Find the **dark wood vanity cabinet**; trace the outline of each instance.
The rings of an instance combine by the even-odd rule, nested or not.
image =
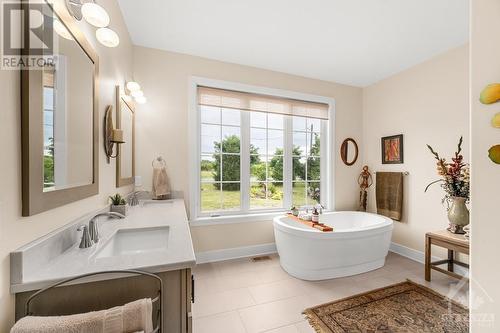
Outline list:
[[[32,302],[31,309],[35,315],[67,315],[105,309],[125,304],[138,299],[149,297],[153,298],[157,293],[157,283],[153,283],[146,277],[138,276],[75,284],[54,288]],[[163,280],[163,295],[162,328],[161,333],[192,333],[192,325],[191,304],[194,299],[194,280],[190,268],[156,273]],[[36,291],[16,293],[16,321],[25,315],[25,306],[27,298]],[[156,308],[152,308],[155,314]]]

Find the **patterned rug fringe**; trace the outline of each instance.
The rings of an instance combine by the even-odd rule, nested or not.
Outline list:
[[[302,314],[306,316],[305,317],[309,323],[311,327],[315,330],[316,333],[323,333],[324,331],[324,327],[322,330],[321,326],[323,326],[322,324],[314,314],[309,310],[305,310]]]

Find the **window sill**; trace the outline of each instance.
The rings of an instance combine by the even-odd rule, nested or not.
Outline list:
[[[274,217],[285,214],[286,210],[281,211],[277,211],[262,213],[247,214],[235,215],[231,215],[211,217],[199,217],[195,219],[189,221],[190,226],[196,227],[197,226],[204,226],[224,224],[228,224],[245,223],[252,222],[271,221]]]

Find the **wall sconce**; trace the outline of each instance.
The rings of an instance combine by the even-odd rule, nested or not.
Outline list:
[[[118,150],[114,156],[113,154],[115,143],[116,145],[124,143],[123,138],[123,129],[115,129],[113,123],[112,115],[113,107],[110,105],[108,105],[105,112],[104,127],[104,147],[107,158],[107,163],[109,164],[111,158],[117,158]]]
[[[134,81],[130,81],[128,82],[127,82],[125,86],[126,86],[127,96],[129,96],[133,97],[137,104],[143,104],[147,102],[146,97],[145,97],[140,85],[136,82]]]
[[[103,45],[107,47],[115,47],[119,45],[119,37],[117,33],[108,27],[110,22],[110,17],[104,8],[96,3],[95,0],[85,2],[85,0],[66,0],[66,6],[70,14],[77,20],[85,19],[86,22],[97,28],[96,35],[97,40]]]

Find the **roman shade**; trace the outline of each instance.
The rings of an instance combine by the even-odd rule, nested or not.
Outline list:
[[[234,109],[261,112],[273,113],[286,115],[306,117],[322,119],[328,119],[328,115],[329,105],[325,103],[311,102],[267,95],[228,90],[201,86],[198,86],[198,101],[199,105]]]

